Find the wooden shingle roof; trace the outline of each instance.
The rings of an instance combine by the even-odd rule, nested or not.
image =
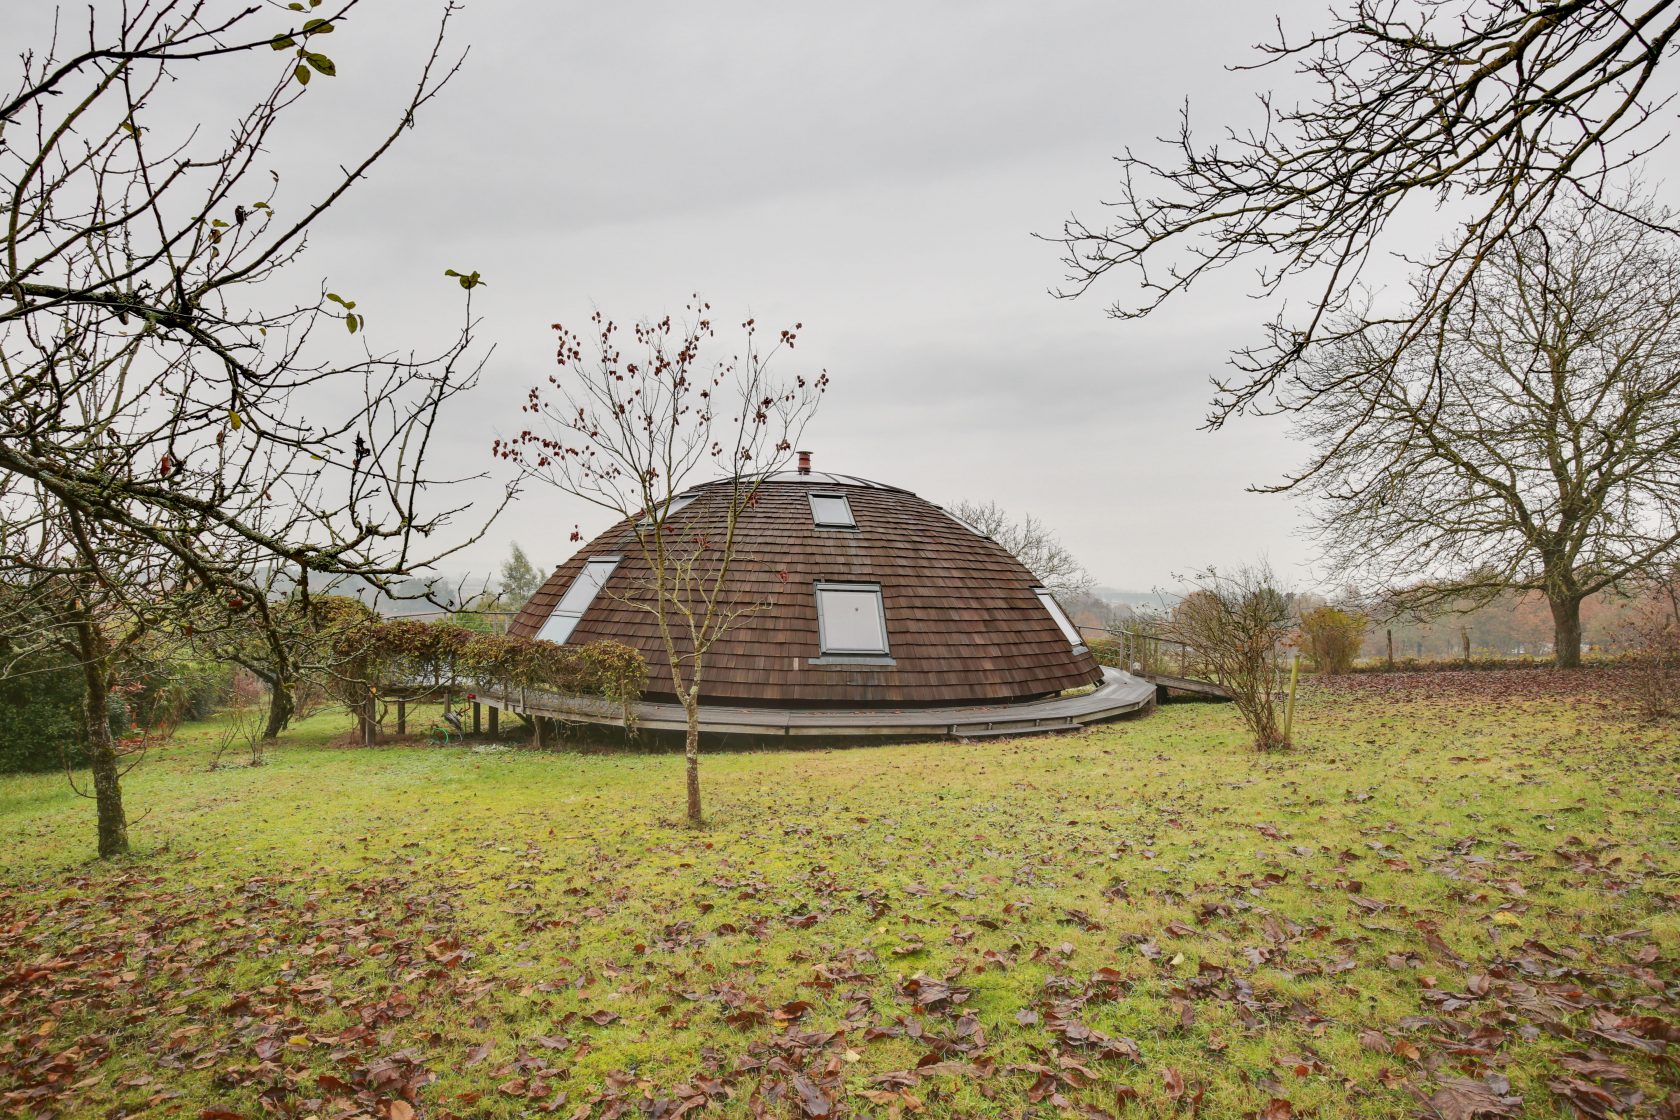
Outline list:
[[[1099,681],[1102,671],[1084,648],[1075,649],[1033,591],[1040,582],[1007,551],[912,493],[846,477],[781,475],[766,480],[738,521],[739,543],[724,598],[739,608],[762,604],[711,648],[704,660],[701,696],[708,703],[832,706],[882,706],[990,703],[1040,696]],[[554,572],[514,619],[510,633],[534,637],[590,558],[622,556],[623,560],[576,625],[568,642],[614,639],[640,649],[649,661],[648,697],[673,695],[670,669],[653,613],[633,604],[646,601],[648,570],[630,521],[623,521],[593,540]],[[870,664],[821,657],[815,584],[829,581],[880,584],[891,664]],[[721,531],[730,496],[727,483],[697,489],[696,499],[670,520],[683,533]],[[845,493],[858,526],[854,529],[816,528],[808,494]]]

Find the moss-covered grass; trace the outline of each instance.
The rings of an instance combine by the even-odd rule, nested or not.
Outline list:
[[[1104,1112],[1362,1116],[1452,1115],[1458,1096],[1535,1116],[1572,1116],[1569,1082],[1608,1093],[1627,1113],[1654,1112],[1665,1095],[1662,1032],[1673,1027],[1680,933],[1680,744],[1672,731],[1639,727],[1583,697],[1342,687],[1307,697],[1294,754],[1255,756],[1226,705],[1171,705],[1144,718],[1052,740],[709,753],[703,766],[710,825],[697,833],[681,827],[681,759],[652,751],[538,753],[457,746],[339,747],[344,721],[320,716],[295,729],[262,767],[206,768],[217,728],[190,727],[127,777],[136,857],[109,865],[91,860],[92,810],[55,775],[0,778],[0,1112],[87,1115],[503,1116],[706,1109],[720,1114],[998,1116]]]

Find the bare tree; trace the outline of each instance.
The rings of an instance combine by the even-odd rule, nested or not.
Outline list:
[[[83,685],[83,729],[92,781],[91,793],[80,788],[68,763],[65,768],[73,789],[95,801],[99,855],[108,858],[128,851],[128,821],[121,791],[121,776],[141,758],[149,737],[143,734],[125,742],[112,729],[111,710],[123,682],[140,675],[135,662],[157,653],[157,642],[173,636],[163,630],[163,620],[203,612],[217,589],[185,578],[184,566],[168,552],[154,547],[122,548],[93,521],[72,508],[31,525],[32,552],[6,551],[8,575],[25,594],[0,622],[12,638],[12,647],[60,653],[80,668]]]
[[[1009,551],[1050,590],[1059,596],[1072,596],[1087,591],[1093,582],[1089,574],[1053,531],[1031,514],[1018,521],[992,501],[981,502],[965,499],[956,503],[952,513]]]
[[[1173,608],[1169,617],[1157,625],[1161,635],[1189,646],[1198,661],[1198,671],[1227,690],[1261,752],[1289,748],[1274,702],[1285,641],[1292,631],[1294,613],[1290,594],[1279,589],[1274,573],[1264,561],[1224,572],[1210,567],[1187,578],[1192,590]]]
[[[1121,183],[1106,224],[1069,219],[1058,236],[1069,272],[1064,296],[1077,296],[1117,269],[1136,274],[1141,294],[1110,307],[1117,319],[1143,317],[1208,273],[1241,260],[1259,265],[1259,293],[1298,297],[1268,325],[1263,342],[1233,354],[1235,376],[1217,380],[1210,427],[1248,408],[1296,407],[1323,387],[1298,369],[1316,345],[1339,342],[1391,317],[1363,313],[1362,276],[1375,255],[1412,250],[1388,235],[1405,203],[1444,205],[1463,219],[1459,234],[1417,262],[1423,271],[1413,308],[1381,336],[1390,354],[1415,344],[1466,291],[1480,264],[1563,199],[1614,207],[1604,191],[1614,171],[1636,161],[1667,135],[1658,114],[1670,101],[1673,86],[1658,83],[1660,66],[1676,48],[1680,11],[1668,0],[1341,0],[1324,31],[1293,40],[1280,29],[1253,69],[1290,66],[1313,90],[1303,102],[1283,107],[1263,93],[1260,122],[1248,129],[1227,129],[1218,144],[1193,138],[1187,109],[1163,161],[1128,151],[1120,157]]]
[[[629,523],[647,575],[645,584],[616,597],[654,616],[686,722],[686,819],[696,827],[703,821],[699,769],[699,706],[706,652],[746,616],[769,605],[762,599],[739,600],[728,591],[730,570],[741,560],[737,530],[766,476],[785,465],[828,384],[828,375],[782,377],[770,370],[777,352],[794,347],[801,323],[782,331],[765,347],[753,318],[742,323],[743,341],[739,354],[716,361],[703,356],[715,336],[710,306],[696,298],[688,307],[689,323],[680,326],[670,318],[634,325],[628,356],[617,325],[596,312],[589,339],[557,324],[560,375],[550,375],[550,388],[534,387],[523,410],[542,419],[545,429],[495,441],[494,453],[517,464],[524,475],[595,504]],[[723,478],[709,495],[705,530],[685,526],[679,494],[706,475]]]
[[[0,232],[0,572],[76,591],[66,597],[89,683],[89,733],[99,736],[95,691],[132,635],[202,625],[209,599],[225,617],[251,611],[266,621],[268,591],[263,574],[279,563],[293,571],[362,576],[377,584],[408,575],[450,551],[436,543],[455,510],[433,508],[441,480],[424,469],[432,433],[444,406],[472,385],[470,289],[462,328],[432,356],[372,350],[356,301],[324,289],[298,303],[277,296],[273,281],[300,257],[307,233],[406,131],[456,70],[442,48],[453,4],[444,2],[437,37],[389,131],[316,196],[302,203],[283,195],[268,153],[288,110],[338,71],[322,44],[356,16],[361,1],[234,7],[205,0],[135,0],[119,9],[64,13],[50,42],[23,54],[15,92],[0,97],[0,190],[7,200]],[[115,767],[99,763],[101,854],[117,854],[127,847]],[[196,93],[203,124],[172,118],[163,105]],[[244,101],[199,84],[229,73],[249,82]]]
[[[1498,245],[1429,339],[1403,343],[1404,325],[1363,332],[1317,354],[1310,368],[1325,389],[1297,425],[1315,453],[1292,485],[1315,500],[1318,533],[1335,568],[1396,588],[1390,598],[1413,609],[1483,603],[1505,590],[1543,591],[1552,609],[1557,665],[1580,665],[1582,599],[1659,566],[1680,547],[1680,246],[1660,230],[1672,220],[1667,211],[1639,210],[1630,218],[1595,206],[1573,205]],[[1421,279],[1417,299],[1428,303],[1428,279]]]

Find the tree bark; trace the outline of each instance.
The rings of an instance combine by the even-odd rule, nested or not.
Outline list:
[[[1577,597],[1549,598],[1554,624],[1555,665],[1561,669],[1572,669],[1581,667],[1582,628],[1580,614],[1581,599]]]
[[[697,685],[684,694],[684,705],[687,721],[685,745],[687,809],[687,820],[690,826],[699,827],[703,822],[699,767],[699,712],[698,689]]]
[[[262,737],[267,740],[276,740],[282,731],[286,729],[295,710],[295,703],[289,684],[283,677],[278,676],[269,683],[271,691],[268,720]]]
[[[97,812],[98,834],[98,853],[101,858],[111,858],[129,853],[129,843],[120,780],[120,762],[110,726],[109,703],[109,647],[92,616],[84,609],[77,617],[76,626],[79,654],[85,682],[85,701],[84,710]]]
[[[358,715],[363,746],[371,747],[377,744],[377,698],[370,695],[363,703]]]

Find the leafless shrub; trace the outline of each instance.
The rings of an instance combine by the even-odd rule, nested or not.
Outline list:
[[[264,748],[266,743],[263,733],[266,725],[268,700],[265,687],[254,675],[241,670],[235,677],[232,702],[224,714],[216,748],[208,769],[216,770],[228,765],[223,760],[229,751],[236,749],[246,759],[249,766],[261,766],[266,761]]]
[[[1643,717],[1653,720],[1680,720],[1680,578],[1670,578],[1659,583],[1652,593],[1642,598],[1623,624],[1621,639],[1632,653],[1630,683],[1634,705]]]
[[[1292,629],[1293,608],[1290,596],[1278,588],[1271,567],[1263,561],[1224,571],[1210,567],[1188,578],[1193,590],[1178,604],[1163,625],[1166,636],[1189,646],[1198,660],[1200,671],[1229,692],[1261,752],[1285,749],[1291,745],[1280,723],[1276,702],[1283,647]]]

